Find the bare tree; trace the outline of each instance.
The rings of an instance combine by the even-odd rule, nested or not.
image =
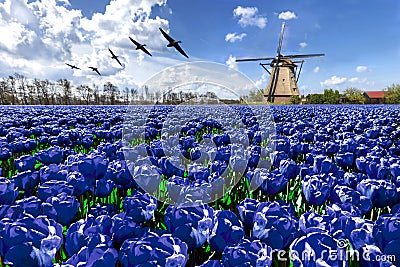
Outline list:
[[[128,87],[125,87],[124,90],[124,104],[127,105],[128,105],[130,101],[128,100],[130,100],[129,97],[129,91],[130,91]]]
[[[50,83],[52,84],[49,84],[49,96],[51,105],[62,104],[61,100],[61,96],[59,88],[59,86],[54,83]]]
[[[14,79],[16,82],[17,87],[16,88],[19,95],[20,102],[24,105],[27,104],[27,100],[26,83],[26,77],[20,74],[16,73],[14,75]]]
[[[101,97],[100,93],[99,86],[95,84],[93,84],[93,88],[92,86],[93,92],[94,104],[99,105],[100,105],[100,97]]]
[[[35,86],[33,84],[29,84],[27,85],[28,95],[28,103],[31,105],[35,105],[36,103],[35,90]]]
[[[90,87],[86,85],[81,85],[76,88],[76,89],[79,94],[81,98],[82,99],[84,100],[86,105],[89,105],[93,95],[93,89]]]
[[[131,88],[130,91],[132,101],[133,101],[137,100],[138,90],[135,88]]]
[[[6,105],[11,103],[9,101],[10,97],[10,93],[8,84],[8,80],[6,79],[2,79],[4,80],[0,81],[0,97],[1,105]]]
[[[67,105],[71,104],[72,90],[71,84],[69,80],[65,79],[59,79],[57,82],[58,85],[61,91],[62,98],[63,100],[63,104]]]
[[[162,94],[161,91],[157,90],[156,90],[154,94],[155,98],[156,103],[157,102],[160,102],[162,98]]]
[[[117,86],[114,85],[110,82],[106,82],[108,83],[104,84],[103,90],[109,101],[109,104],[114,105],[116,104],[116,101],[119,95],[119,91]]]
[[[18,104],[18,99],[16,90],[15,85],[15,80],[13,76],[9,76],[8,81],[9,87],[10,85],[11,100],[11,104],[14,105]]]

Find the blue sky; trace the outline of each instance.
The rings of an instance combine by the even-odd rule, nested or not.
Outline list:
[[[131,87],[141,85],[153,75],[165,68],[176,64],[200,60],[226,64],[245,74],[261,88],[265,88],[268,78],[265,71],[255,62],[235,64],[234,58],[275,56],[282,22],[287,21],[282,54],[294,54],[325,53],[326,57],[306,59],[299,82],[300,91],[305,94],[322,92],[324,88],[333,88],[341,91],[348,87],[355,87],[367,90],[380,90],[393,83],[400,83],[399,73],[400,49],[400,2],[396,0],[367,1],[355,0],[322,1],[318,0],[288,0],[276,1],[254,0],[239,1],[231,0],[125,0],[108,1],[100,0],[33,0],[0,0],[0,28],[2,35],[0,42],[0,76],[7,77],[15,72],[23,74],[29,78],[35,77],[52,80],[67,78],[73,81],[74,85],[85,84],[100,84],[110,81],[122,87]],[[182,41],[181,45],[190,58],[185,58],[172,49],[165,47],[166,43],[157,28],[162,27],[173,37]],[[149,57],[134,49],[129,40],[128,35],[145,44],[154,57]],[[109,46],[121,58],[123,68],[109,58]],[[103,76],[94,75],[88,67],[96,64]],[[83,69],[73,71],[65,66],[65,62],[73,63]]]

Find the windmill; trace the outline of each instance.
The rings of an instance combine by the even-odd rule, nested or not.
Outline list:
[[[308,54],[286,55],[281,55],[281,50],[285,26],[285,22],[283,22],[277,51],[277,56],[264,58],[251,58],[237,59],[236,62],[253,61],[264,61],[271,60],[271,63],[259,63],[270,76],[264,95],[268,102],[275,103],[285,103],[289,102],[291,96],[298,96],[300,95],[297,83],[299,78],[304,61],[304,58],[315,57],[321,57],[325,54]],[[271,70],[267,69],[268,64],[272,68]],[[300,68],[297,67],[300,62]]]

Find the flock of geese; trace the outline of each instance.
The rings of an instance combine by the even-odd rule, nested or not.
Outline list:
[[[173,47],[181,54],[187,58],[189,58],[182,48],[180,47],[179,43],[181,43],[181,41],[173,39],[170,35],[169,35],[161,28],[159,28],[162,34],[168,42],[167,47]],[[130,41],[136,46],[136,50],[141,50],[145,53],[150,56],[152,56],[152,54],[145,48],[146,44],[142,44],[135,40],[130,37],[129,36]],[[120,61],[113,51],[109,48],[108,49],[111,54],[111,58],[117,61],[120,66],[123,67]],[[89,68],[94,72],[101,76],[101,74],[98,69],[97,67],[90,66],[87,68]],[[64,63],[72,69],[77,69],[81,69],[75,65],[67,63]]]

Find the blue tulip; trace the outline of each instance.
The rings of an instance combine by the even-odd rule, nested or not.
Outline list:
[[[111,162],[110,162],[108,166],[108,172],[113,172],[112,179],[115,183],[116,185],[125,189],[131,188],[134,187],[134,183],[132,175],[130,170],[133,169],[133,163],[129,161],[121,160],[115,160]]]
[[[241,220],[246,228],[251,229],[253,228],[253,224],[254,214],[256,212],[258,205],[260,202],[255,199],[247,198],[238,204],[236,208],[239,214]]]
[[[357,191],[359,191],[362,195],[366,197],[372,201],[373,206],[381,208],[390,205],[397,203],[398,197],[397,189],[395,185],[391,182],[386,180],[381,180],[365,179],[360,182],[357,186]]]
[[[79,196],[83,194],[89,190],[89,186],[86,179],[85,178],[80,172],[75,172],[70,172],[67,174],[66,181],[67,181],[69,185],[73,186],[74,190],[73,195],[75,196]]]
[[[333,187],[333,182],[334,184],[333,177],[329,174],[321,174],[323,175],[318,175],[306,176],[303,181],[302,186],[303,192],[306,199],[309,203],[315,205],[319,206],[325,203],[329,196]]]
[[[36,159],[34,156],[26,155],[27,156],[23,156],[15,160],[14,163],[18,171],[18,172],[22,172],[30,170],[33,171],[36,163]]]
[[[112,218],[111,236],[113,243],[117,245],[121,245],[124,241],[130,238],[132,238],[140,236],[141,232],[140,225],[134,222],[133,218],[128,216],[125,212],[114,215]]]
[[[164,157],[160,158],[159,163],[163,176],[164,175],[167,177],[171,177],[174,175],[178,176],[183,177],[185,169],[181,162],[181,158],[173,156],[175,157]]]
[[[69,195],[72,195],[74,191],[74,188],[65,181],[58,181],[50,180],[38,186],[38,190],[37,188],[39,198],[43,201],[45,201],[50,197],[55,196],[59,194],[64,192]]]
[[[285,177],[285,179],[289,180],[293,179],[297,176],[299,172],[299,168],[296,163],[292,160],[281,160],[280,163],[279,170],[281,174]]]
[[[64,152],[62,148],[56,146],[51,148],[50,148],[47,150],[43,150],[36,153],[35,156],[39,161],[46,165],[53,164],[58,164],[62,163],[64,154]]]
[[[161,236],[150,236],[137,239],[131,239],[127,240],[123,243],[119,252],[119,260],[124,267],[133,266],[148,266],[153,265],[157,266],[180,267],[184,267],[188,259],[186,244],[168,234],[165,234]]]
[[[103,178],[98,180],[96,180],[96,183],[94,192],[94,196],[103,198],[108,196],[114,188],[115,187],[115,183],[111,180],[106,177]]]
[[[42,215],[42,201],[38,198],[34,196],[32,196],[16,201],[15,204],[19,206],[25,213],[30,214],[35,217]]]
[[[157,207],[157,200],[152,196],[147,193],[144,194],[136,190],[133,195],[125,197],[123,203],[123,207],[126,212],[127,216],[131,217],[134,222],[138,223],[142,223],[148,221],[152,218]]]
[[[300,216],[299,223],[299,227],[303,234],[309,234],[314,232],[325,233],[329,233],[329,220],[330,220],[329,216],[323,216],[313,212],[306,212]]]
[[[242,223],[238,219],[236,215],[232,211],[226,210],[222,210],[224,211],[219,211],[215,213],[214,217],[213,222],[214,227],[210,236],[209,242],[211,247],[214,251],[223,251],[227,245],[234,245],[238,243],[240,239],[244,236],[244,232]]]
[[[56,196],[52,196],[47,199],[45,203],[42,204],[43,213],[47,215],[48,217],[53,219],[62,225],[66,226],[70,224],[78,211],[80,205],[78,201],[75,197],[71,196],[66,193],[61,193]]]
[[[346,266],[347,264],[346,256],[345,252],[342,248],[338,246],[338,241],[333,238],[329,235],[325,233],[314,232],[296,239],[290,246],[290,251],[291,259],[295,267],[302,266]],[[337,257],[329,257],[330,253],[327,251],[335,251]]]
[[[340,152],[336,154],[335,159],[336,163],[341,167],[345,168],[346,167],[352,167],[354,162],[354,154],[350,152],[340,153]]]
[[[239,266],[264,266],[269,267],[272,263],[272,248],[261,242],[257,240],[255,241],[251,241],[244,239],[237,244],[233,246],[227,246],[224,250],[222,256],[222,261],[224,265],[228,267]]]
[[[42,183],[52,180],[59,181],[65,181],[67,176],[68,172],[67,168],[63,165],[51,164],[47,165],[49,166],[45,166],[40,169],[40,179]]]
[[[11,179],[20,190],[24,190],[26,192],[33,193],[31,192],[39,183],[39,173],[40,172],[36,171],[33,172],[29,170],[27,171],[18,173],[14,176]]]
[[[15,182],[10,180],[3,177],[0,177],[0,205],[5,205],[3,204],[9,205],[13,203],[17,197],[18,195],[18,190],[15,186]]]
[[[253,221],[253,227],[252,236],[260,240],[270,246],[274,249],[282,249],[286,247],[298,234],[298,219],[294,217],[294,215],[285,208],[280,206],[280,203],[276,202],[267,202],[259,204],[255,213]]]
[[[259,184],[262,191],[267,194],[272,194],[270,195],[276,194],[282,191],[286,186],[288,182],[288,180],[287,176],[283,175],[279,172],[279,170],[270,171],[266,169],[255,169],[253,173],[253,175],[251,179],[251,183],[252,187],[256,188]]]
[[[152,165],[148,164],[144,164],[135,167],[133,173],[133,177],[136,183],[145,191],[149,193],[152,193],[158,189],[159,187],[161,176],[161,170],[158,168]]]
[[[9,149],[6,147],[0,147],[0,160],[2,161],[6,161],[10,158],[12,157],[12,153],[11,153],[10,149]]]

